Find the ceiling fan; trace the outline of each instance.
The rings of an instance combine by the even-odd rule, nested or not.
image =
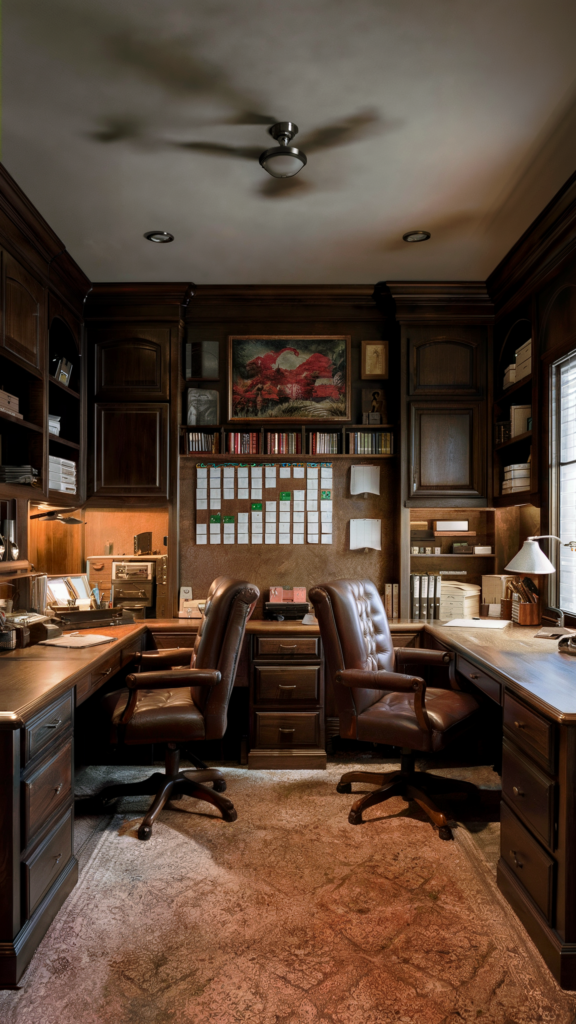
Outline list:
[[[29,517],[31,520],[40,519],[47,521],[58,521],[68,525],[77,524],[82,524],[82,520],[69,515],[63,515],[63,513],[68,513],[71,511],[76,511],[76,509],[71,510],[66,508],[64,509],[58,509],[42,512]]]

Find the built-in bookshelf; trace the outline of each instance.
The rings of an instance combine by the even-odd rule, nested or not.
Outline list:
[[[295,426],[293,423],[255,427],[251,425],[244,428],[233,426],[182,426],[181,454],[190,455],[199,453],[259,457],[274,456],[347,458],[351,456],[381,459],[395,457],[394,427],[390,425],[329,427],[304,425]]]
[[[536,354],[532,343],[530,361],[518,364],[520,373],[516,373],[516,353],[521,352],[532,338],[532,325],[530,316],[521,314],[504,330],[500,344],[496,346],[493,415],[493,486],[494,504],[498,507],[517,505],[529,502],[534,503],[538,489],[537,444],[533,444],[533,438],[537,437],[537,403]],[[524,410],[523,417],[531,416],[526,422],[514,423],[516,410]],[[510,481],[516,481],[516,488],[509,491]],[[511,376],[509,367],[514,367]]]

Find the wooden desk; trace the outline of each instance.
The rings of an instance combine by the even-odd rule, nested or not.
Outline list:
[[[461,685],[478,689],[503,708],[502,848],[497,883],[527,929],[559,983],[566,988],[576,988],[576,875],[572,867],[576,857],[576,661],[558,653],[556,641],[535,640],[536,627],[510,627],[503,631],[473,631],[420,622],[391,623],[394,644],[442,647],[455,652]],[[146,620],[126,626],[89,630],[114,635],[114,643],[82,651],[37,647],[0,654],[0,759],[3,785],[0,806],[0,985],[16,984],[43,935],[77,879],[77,864],[73,854],[73,711],[144,646],[193,646],[197,626],[188,620]],[[278,655],[269,644],[289,636],[319,643],[318,627],[287,623],[251,621],[246,628],[251,651],[246,670],[254,687],[257,668],[297,667],[293,654],[276,665]],[[322,728],[322,689],[315,689],[310,707],[290,708],[266,688],[252,691],[251,714],[254,729],[256,713],[313,714]],[[319,645],[314,652],[296,651],[297,664],[322,673]],[[320,739],[312,749],[325,757]]]

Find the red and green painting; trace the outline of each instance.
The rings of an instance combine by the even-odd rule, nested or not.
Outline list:
[[[343,420],[349,418],[348,400],[349,350],[351,340],[347,337],[289,337],[285,336],[263,337],[234,336],[229,338],[230,420],[267,419],[271,421],[292,419],[305,420]]]

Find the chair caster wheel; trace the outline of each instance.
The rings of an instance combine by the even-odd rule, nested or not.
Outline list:
[[[362,811],[355,811],[352,809],[349,813],[348,820],[350,824],[354,825],[358,825],[362,823]]]
[[[338,783],[336,788],[338,793],[344,793],[349,794],[352,792],[351,783]]]
[[[228,810],[222,810],[222,816],[223,820],[227,822],[232,822],[236,821],[238,816],[235,808]]]
[[[222,779],[223,780],[215,780],[213,783],[213,790],[220,793],[225,792],[227,787],[226,785],[226,781]]]
[[[453,840],[453,834],[451,828],[447,826],[444,826],[439,828],[438,832],[440,839],[445,840]]]
[[[145,841],[150,839],[152,834],[152,826],[146,825],[141,825],[138,829],[138,839]]]

